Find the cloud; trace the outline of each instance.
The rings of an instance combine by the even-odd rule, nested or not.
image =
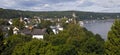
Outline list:
[[[102,12],[120,12],[120,0],[2,0],[0,3],[0,8],[13,9],[25,10],[36,11],[55,11],[68,10],[72,10],[87,11]]]
[[[79,3],[78,7],[85,7],[94,5],[94,2],[92,2],[89,0],[82,0],[77,2]]]
[[[50,5],[48,4],[44,4],[44,7],[50,7]]]

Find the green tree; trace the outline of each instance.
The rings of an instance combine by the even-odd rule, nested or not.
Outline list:
[[[8,21],[4,19],[0,19],[0,25],[8,25]]]
[[[8,29],[8,34],[9,36],[13,35],[13,27],[10,27],[9,31]]]
[[[20,22],[20,20],[18,19],[13,19],[13,26],[20,28],[18,29],[23,29],[24,27],[24,22]]]
[[[52,26],[52,22],[51,21],[43,20],[42,19],[41,23],[38,24],[38,28],[42,28],[40,29],[45,28],[49,28],[50,26],[51,24]]]
[[[83,28],[78,25],[74,24],[68,24],[67,28],[63,31],[61,32],[59,32],[59,34],[48,36],[50,37],[49,41],[50,39],[50,43],[54,46],[57,46],[66,44],[67,45],[74,46],[75,48],[75,50],[77,50],[76,54],[83,54],[81,53],[92,54],[90,55],[95,54],[99,55],[97,54],[102,55],[104,52],[104,41],[101,37],[101,36],[97,34],[95,35],[91,32]]]
[[[108,55],[120,55],[120,20],[115,20],[115,21],[112,26],[110,31],[108,33],[108,38],[105,44],[105,54]]]
[[[30,36],[18,35],[14,35],[10,36],[4,40],[4,44],[5,42],[3,52],[2,51],[1,55],[11,55],[14,49],[17,44],[21,44],[27,42],[31,40],[31,37]]]
[[[33,39],[33,40],[27,43],[17,45],[14,50],[12,54],[13,55],[75,55],[77,51],[76,51],[74,46],[70,45],[65,45],[67,44],[63,45],[60,45],[54,46],[50,44],[49,44],[43,40]]]
[[[4,40],[3,33],[2,29],[0,27],[0,55],[3,50],[3,43],[4,45],[3,40]]]
[[[103,55],[104,51],[104,40],[100,37],[101,36],[97,34],[95,35],[91,32],[83,28],[76,24],[68,24],[65,30],[59,32],[59,33],[55,35],[56,34],[49,34],[45,35],[48,37],[46,37],[47,39],[40,40],[38,39],[32,39],[32,41],[23,43],[20,43],[15,46],[13,51],[12,54],[13,55]]]
[[[3,32],[1,28],[0,29],[0,45],[1,45],[3,38]]]
[[[13,51],[12,55],[45,55],[45,52],[48,50],[44,48],[48,45],[48,43],[42,40],[34,39],[32,41],[22,44],[17,45]]]

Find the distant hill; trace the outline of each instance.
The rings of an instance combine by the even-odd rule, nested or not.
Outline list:
[[[120,15],[120,13],[100,13],[90,12],[76,11],[41,11],[37,12],[33,11],[23,11],[19,10],[5,9],[0,8],[0,18],[4,18],[8,19],[13,18],[17,18],[22,16],[23,17],[31,17],[32,19],[33,16],[37,16],[41,18],[60,18],[65,17],[72,18],[72,13],[75,13],[77,17],[77,19],[102,19],[104,16],[105,19],[112,18],[118,18]]]

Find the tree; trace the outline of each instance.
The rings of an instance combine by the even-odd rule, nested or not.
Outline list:
[[[10,27],[9,31],[8,29],[8,34],[9,36],[13,35],[13,27]]]
[[[22,44],[17,45],[13,51],[12,55],[45,55],[45,52],[49,49],[45,49],[45,48],[48,44],[48,43],[42,40],[34,39],[32,41]]]
[[[18,29],[23,29],[24,27],[24,22],[20,22],[20,20],[18,19],[14,19],[13,22],[13,26],[20,28]]]
[[[110,31],[108,33],[108,38],[105,44],[105,54],[108,55],[120,55],[120,20],[115,20],[115,21],[112,26]]]
[[[103,55],[104,51],[104,40],[101,40],[103,39],[99,36],[101,35],[96,34],[98,35],[95,35],[91,32],[83,28],[76,24],[68,24],[65,30],[61,31],[57,34],[56,35],[54,34],[47,34],[47,37],[49,38],[41,40],[37,39],[32,39],[31,41],[27,41],[27,43],[25,40],[27,39],[23,40],[22,40],[18,38],[16,39],[17,38],[12,38],[8,40],[9,44],[6,45],[11,46],[7,48],[9,49],[6,49],[6,52],[10,53],[8,54],[17,55]],[[14,50],[10,52],[7,52],[11,50]],[[26,42],[23,42],[24,40]]]
[[[1,28],[0,29],[0,46],[1,44],[1,43],[3,39],[3,32]]]
[[[27,42],[29,42],[32,38],[30,36],[18,35],[13,35],[9,37],[4,40],[4,44],[5,42],[3,52],[2,51],[1,55],[11,55],[16,45],[21,44]]]
[[[0,55],[3,50],[3,43],[4,45],[3,40],[4,40],[3,33],[2,29],[0,27]]]
[[[65,45],[67,44],[63,45],[60,45],[54,46],[50,44],[49,44],[46,42],[42,40],[34,39],[33,40],[27,43],[17,45],[14,50],[12,54],[13,55],[75,55],[77,51],[76,51],[74,46],[70,45]]]
[[[69,33],[70,31],[70,34],[68,35],[70,35],[68,39],[67,38],[67,43],[75,46],[77,51],[78,51],[78,54],[82,55],[86,54],[87,55],[91,54],[90,55],[96,54],[94,55],[98,54],[96,55],[100,55],[104,54],[104,41],[101,37],[101,36],[97,34],[98,35],[95,35],[91,32],[84,28],[80,27],[76,25],[71,27],[70,27],[67,29],[71,28],[73,29],[69,29],[71,30],[67,32]]]
[[[51,21],[43,20],[42,19],[41,23],[38,24],[38,28],[42,28],[40,29],[45,28],[49,28],[50,26],[51,24],[52,26],[52,22]]]
[[[0,19],[0,25],[9,25],[7,20],[3,19]]]
[[[46,47],[47,49],[46,53],[44,54],[47,55],[77,55],[77,50],[76,52],[75,46],[66,44],[63,45],[53,46],[50,45]]]
[[[50,42],[52,45],[53,46],[58,46],[66,44],[67,45],[74,46],[76,51],[77,51],[76,54],[81,54],[84,53],[82,54],[86,53],[87,55],[92,54],[90,55],[94,54],[101,55],[104,53],[104,41],[101,37],[101,36],[97,34],[95,35],[91,32],[83,28],[78,25],[74,24],[69,24],[65,30],[61,32],[58,33],[60,34],[50,36],[51,38],[50,37]]]
[[[104,42],[96,39],[95,37],[92,37],[90,38],[84,42],[82,44],[81,42],[80,53],[81,51],[88,54],[92,54],[103,55],[104,53]]]

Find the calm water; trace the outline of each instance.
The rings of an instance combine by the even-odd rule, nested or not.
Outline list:
[[[114,21],[113,19],[108,19],[110,20],[94,20],[88,21],[84,21],[84,27],[86,27],[90,32],[91,30],[94,34],[98,34],[97,33],[101,35],[104,40],[108,39],[107,38],[108,31],[109,31]]]

